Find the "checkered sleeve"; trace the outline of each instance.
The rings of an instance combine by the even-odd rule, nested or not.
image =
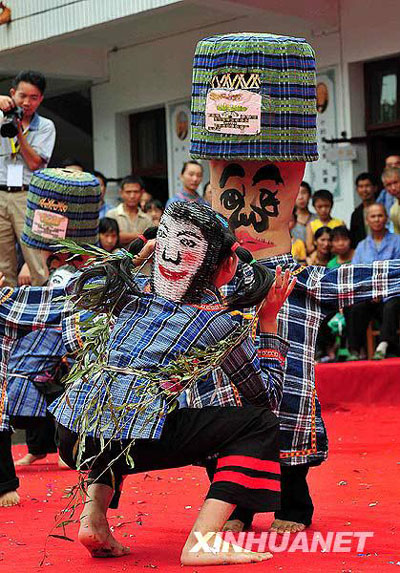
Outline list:
[[[73,354],[74,353],[83,347],[83,342],[85,338],[85,320],[93,318],[93,313],[90,311],[68,312],[72,309],[70,306],[68,311],[63,313],[62,328],[62,338],[66,349],[69,354]],[[103,315],[98,315],[100,320]]]
[[[386,260],[384,261],[376,261],[372,264],[356,265],[343,265],[336,269],[327,270],[322,277],[320,282],[320,286],[315,288],[315,291],[319,296],[327,311],[340,309],[344,307],[353,305],[357,303],[375,300],[379,300],[395,296],[400,296],[400,260],[396,260],[390,261]]]
[[[48,287],[32,287],[24,286],[15,289],[7,287],[0,289],[0,335],[4,335],[16,339],[28,332],[49,326],[58,326],[61,322],[61,315],[63,307],[63,302],[62,297],[66,295],[64,289],[55,289]]]
[[[242,396],[251,403],[258,406],[266,406],[275,410],[281,402],[283,389],[283,369],[287,352],[289,347],[288,343],[278,336],[271,334],[261,334],[259,346],[257,350],[249,337],[235,348],[232,351],[221,366],[222,369],[239,391]]]

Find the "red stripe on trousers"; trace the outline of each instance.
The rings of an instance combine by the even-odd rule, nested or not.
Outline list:
[[[216,473],[214,477],[213,482],[214,483],[223,481],[230,482],[243,486],[250,489],[266,489],[274,491],[280,491],[280,482],[277,480],[268,479],[264,478],[256,478],[245,475],[239,472],[231,471],[222,471]]]
[[[233,456],[228,456],[218,459],[217,468],[228,466],[238,466],[244,468],[273,473],[280,474],[280,463],[266,460],[261,460],[257,458],[247,456],[231,455]]]

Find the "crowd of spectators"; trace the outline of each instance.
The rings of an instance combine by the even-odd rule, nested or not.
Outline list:
[[[363,263],[379,260],[400,258],[400,155],[390,155],[386,160],[380,183],[375,174],[364,172],[356,176],[355,185],[360,202],[352,214],[348,229],[342,220],[334,216],[334,197],[328,189],[313,190],[305,180],[301,183],[290,227],[292,238],[292,254],[297,261],[305,265],[319,265],[334,269],[349,263]],[[51,159],[57,130],[51,121],[38,115],[37,110],[43,99],[46,86],[45,78],[38,72],[22,72],[14,79],[9,95],[0,97],[0,110],[6,115],[17,106],[22,109],[23,115],[16,123],[18,130],[15,139],[1,137],[0,172],[0,269],[6,276],[6,283],[12,286],[27,284],[39,285],[44,283],[48,275],[36,251],[23,245],[20,240],[24,218],[29,180],[34,170],[45,167]],[[146,189],[142,178],[131,173],[121,180],[119,191],[119,204],[110,204],[107,195],[107,178],[101,171],[93,171],[101,187],[101,202],[99,216],[99,246],[110,252],[126,246],[149,227],[158,224],[165,206]],[[365,333],[371,318],[376,318],[381,328],[381,340],[373,357],[379,359],[391,354],[398,355],[397,335],[400,306],[397,298],[360,308],[354,308],[346,312],[347,333],[348,359],[364,358],[366,354]],[[205,184],[202,193],[198,193],[203,177],[203,166],[196,161],[188,161],[183,164],[180,176],[181,186],[168,202],[183,200],[211,204],[211,189],[209,181]],[[57,165],[66,170],[86,171],[79,158],[68,157]],[[333,352],[328,352],[329,359],[333,359]]]
[[[339,219],[331,215],[334,209],[334,198],[331,192],[325,189],[317,190],[313,193],[309,184],[305,180],[301,183],[291,226],[292,244],[292,255],[300,264],[325,266],[333,270],[345,264],[365,264],[380,261],[400,259],[400,156],[393,155],[386,158],[385,167],[381,175],[382,189],[379,183],[379,178],[372,173],[364,172],[357,176],[355,182],[356,191],[361,201],[352,213],[349,228]],[[333,361],[337,359],[358,360],[367,358],[367,336],[368,327],[380,330],[380,340],[375,349],[373,359],[378,360],[392,356],[400,356],[399,338],[400,297],[392,297],[380,302],[364,303],[356,305],[347,310],[339,317],[329,317],[323,325],[320,332],[317,358],[323,361]],[[310,201],[314,209],[315,214],[309,209]]]

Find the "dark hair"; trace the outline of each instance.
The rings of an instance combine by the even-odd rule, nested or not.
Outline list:
[[[297,212],[296,207],[295,207],[292,212],[292,216],[295,220],[297,223]]]
[[[351,240],[351,237],[350,232],[345,225],[340,225],[342,226],[338,226],[331,230],[331,238],[332,242],[335,238],[345,238]]]
[[[378,181],[377,177],[373,174],[369,172],[364,172],[359,174],[356,178],[355,182],[356,186],[357,186],[359,182],[364,180],[368,180],[370,181],[372,185],[376,186],[378,185]]]
[[[300,187],[306,188],[310,196],[312,195],[312,191],[311,187],[309,183],[305,181],[302,181],[300,185]]]
[[[317,199],[327,200],[330,202],[332,206],[334,202],[332,193],[328,190],[324,189],[322,189],[315,192],[312,197],[312,203],[314,207]]]
[[[123,190],[124,186],[127,184],[139,184],[141,189],[143,190],[145,189],[145,185],[143,180],[141,177],[133,175],[129,175],[122,179],[120,186],[120,189]]]
[[[189,293],[183,298],[182,303],[200,302],[205,289],[215,290],[212,281],[220,265],[232,252],[232,246],[237,243],[235,236],[229,229],[227,221],[208,207],[189,202],[174,202],[167,208],[166,213],[173,218],[194,224],[198,227],[208,244],[208,248],[203,262],[194,277]],[[114,307],[121,308],[127,295],[132,294],[140,297],[142,292],[135,282],[135,270],[130,256],[125,256],[112,259],[93,266],[83,272],[77,281],[75,287],[75,296],[79,298],[82,306],[98,311],[108,311]],[[274,272],[255,262],[251,253],[242,247],[237,247],[235,252],[241,262],[251,264],[252,277],[250,281],[248,275],[249,267],[241,265],[238,269],[238,279],[235,290],[232,295],[226,297],[224,301],[227,310],[247,308],[262,302],[267,294],[274,280]],[[139,237],[128,246],[130,255],[137,255],[145,244],[144,240]],[[156,237],[159,228],[152,227],[142,233],[146,240]],[[89,282],[91,283],[90,296],[84,286]],[[100,279],[99,286],[94,286],[92,282]]]
[[[201,164],[198,161],[194,160],[189,160],[185,162],[184,161],[181,171],[181,175],[184,173],[188,165],[191,164],[196,165],[200,167],[203,173],[203,168]]]
[[[162,211],[163,213],[164,211],[164,206],[162,202],[160,200],[156,199],[151,199],[145,204],[144,208],[144,212],[147,213],[149,209],[153,207]]]
[[[114,232],[116,233],[118,237],[118,242],[119,240],[119,228],[118,223],[116,220],[109,217],[105,217],[99,220],[99,234],[104,233],[110,232]]]
[[[42,73],[34,71],[29,70],[25,70],[18,73],[18,75],[13,79],[12,84],[12,88],[17,89],[20,82],[25,82],[30,84],[36,87],[41,93],[43,95],[45,91],[46,87],[46,81],[45,77]]]
[[[85,168],[81,161],[76,158],[72,157],[68,157],[66,158],[65,158],[60,162],[59,167],[64,168],[65,168],[72,165],[76,165],[80,167],[84,170],[85,170]]]
[[[320,238],[323,234],[327,233],[331,239],[332,231],[332,229],[326,226],[324,226],[319,228],[318,228],[314,236],[314,241],[315,241]]]
[[[106,176],[102,173],[100,171],[94,170],[93,173],[93,175],[99,179],[100,177],[104,183],[106,187],[108,183],[108,180]]]

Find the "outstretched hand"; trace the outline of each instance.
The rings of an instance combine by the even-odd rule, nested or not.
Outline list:
[[[297,278],[291,278],[289,269],[282,273],[282,268],[278,266],[275,272],[275,280],[262,304],[260,306],[258,312],[261,330],[265,332],[276,332],[276,322],[277,314],[292,291],[296,283]]]
[[[4,286],[5,281],[5,277],[3,273],[0,272],[0,289],[3,285]]]
[[[156,240],[157,239],[149,239],[145,244],[141,251],[135,256],[134,260],[134,264],[135,266],[139,266],[143,264],[147,259],[151,260],[150,259],[153,254],[155,248]]]

